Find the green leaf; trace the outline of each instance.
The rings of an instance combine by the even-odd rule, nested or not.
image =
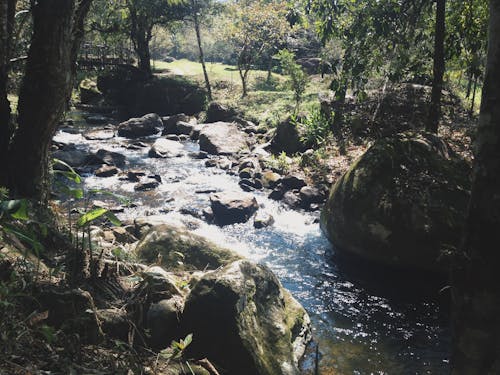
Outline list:
[[[0,211],[8,214],[15,219],[22,220],[29,220],[28,209],[28,202],[24,199],[19,200],[10,200],[1,202],[0,207]]]
[[[77,224],[80,228],[86,225],[100,217],[104,215],[108,212],[108,210],[104,208],[96,208],[84,214],[78,219]]]
[[[107,211],[105,215],[110,221],[110,222],[116,226],[121,226],[122,223],[121,222],[116,216],[115,214],[110,211]]]

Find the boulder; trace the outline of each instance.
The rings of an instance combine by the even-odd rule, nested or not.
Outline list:
[[[149,157],[156,158],[165,158],[174,157],[182,154],[183,149],[182,145],[178,142],[162,138],[158,138],[154,143],[148,153]]]
[[[211,154],[220,155],[231,155],[237,153],[242,150],[247,150],[248,146],[246,140],[246,136],[244,132],[240,131],[238,127],[235,123],[219,122],[205,125],[201,130],[199,136],[199,141],[200,149]]]
[[[220,225],[227,225],[237,223],[246,222],[258,209],[258,205],[255,197],[251,194],[236,192],[225,191],[213,194],[210,197],[211,206],[215,220]]]
[[[269,188],[273,188],[279,183],[281,179],[281,175],[272,171],[268,170],[262,173],[261,181],[262,181],[264,187]]]
[[[170,116],[166,116],[162,118],[163,126],[164,126],[163,130],[162,135],[172,134],[176,135],[181,134],[186,134],[184,133],[180,133],[178,127],[178,123],[181,122],[195,125],[197,122],[196,118],[192,116],[189,116],[183,113],[179,113],[181,114],[177,114]]]
[[[151,228],[137,246],[135,251],[140,258],[147,262],[159,262],[170,269],[181,269],[194,270],[215,269],[240,258],[237,254],[228,249],[224,249],[216,245],[204,238],[190,232],[184,228],[166,224],[151,227]]]
[[[307,145],[301,140],[303,131],[301,130],[300,125],[299,118],[295,122],[290,117],[282,122],[278,124],[275,134],[271,142],[271,147],[274,152],[284,152],[288,154],[293,154],[307,150]]]
[[[150,306],[146,316],[146,326],[150,332],[150,343],[153,348],[163,348],[169,344],[173,340],[178,339],[179,325],[179,319],[182,313],[184,305],[184,301],[182,297],[178,296],[174,296],[169,299],[164,299],[152,304]]]
[[[253,224],[256,229],[259,229],[264,228],[270,226],[274,223],[274,217],[269,214],[266,213],[262,214],[257,214],[254,219],[254,223]]]
[[[300,198],[303,204],[307,206],[314,203],[320,203],[324,202],[325,198],[325,194],[317,188],[309,186],[305,186],[300,189]]]
[[[208,106],[206,113],[206,123],[212,123],[222,121],[230,121],[236,114],[235,110],[217,102],[211,102]]]
[[[403,133],[387,139],[379,140],[359,158],[331,189],[330,195],[321,215],[321,225],[324,232],[339,251],[355,254],[363,258],[391,266],[438,271],[445,269],[445,264],[438,262],[444,250],[456,248],[460,241],[470,193],[470,168],[467,163],[454,154],[447,144],[439,138],[430,134]]]
[[[119,167],[123,167],[124,166],[126,161],[126,157],[122,154],[103,149],[99,149],[96,154],[96,157],[100,159],[103,163],[107,165]]]
[[[98,87],[104,95],[108,102],[118,105],[127,116],[134,117],[141,116],[147,113],[157,113],[163,116],[184,113],[190,115],[201,112],[206,105],[207,93],[200,85],[181,77],[151,77],[132,66],[120,66],[98,77]]]
[[[310,330],[309,317],[305,311],[281,285],[279,281],[269,268],[246,261],[237,261],[221,269],[208,273],[197,282],[186,300],[182,322],[185,332],[195,332],[196,338],[188,348],[188,355],[195,357],[206,356],[225,369],[226,374],[253,375],[292,375],[299,374],[298,363],[304,352],[306,344],[310,338]]]
[[[91,164],[93,165],[98,164],[98,160],[95,160],[95,157],[87,152],[75,149],[70,150],[59,150],[52,153],[52,157],[62,161],[70,166],[74,168],[80,168]],[[56,163],[53,168],[63,169],[64,167]]]
[[[163,124],[160,117],[157,114],[151,113],[139,118],[132,118],[118,125],[118,135],[122,137],[131,138],[136,138],[153,135],[158,133]]]

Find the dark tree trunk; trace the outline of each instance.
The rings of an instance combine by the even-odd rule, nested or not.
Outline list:
[[[443,85],[443,77],[445,69],[444,43],[445,35],[445,14],[446,0],[436,0],[436,13],[434,49],[433,77],[433,81],[429,114],[426,129],[428,132],[437,133],[441,110],[441,97]]]
[[[11,112],[10,103],[8,99],[8,78],[11,54],[12,41],[16,0],[0,0],[0,160],[6,160],[7,156],[8,148],[12,134],[11,119]],[[2,172],[0,172],[0,185],[6,184],[6,168],[2,168]]]
[[[483,91],[480,117],[476,140],[476,150],[471,200],[469,206],[463,245],[463,256],[459,258],[453,274],[453,326],[454,330],[452,360],[452,374],[457,375],[465,374],[469,375],[500,374],[500,253],[499,249],[500,239],[500,65],[500,0],[490,0],[490,13],[488,55]]]
[[[152,76],[151,57],[149,47],[149,40],[147,36],[147,32],[142,32],[142,31],[137,34],[136,39],[136,52],[138,56],[138,68],[149,76]]]
[[[138,14],[136,9],[131,5],[129,5],[131,20],[131,37],[138,60],[138,68],[149,76],[152,76],[151,57],[149,47],[149,42],[151,38],[152,26],[149,26],[142,17]]]
[[[18,126],[9,151],[9,186],[16,195],[36,198],[43,203],[47,201],[50,189],[49,182],[49,149],[50,143],[71,94],[73,65],[76,59],[76,53],[83,34],[83,20],[88,11],[91,0],[46,0],[37,2],[33,9],[33,33],[25,73],[20,92],[18,110],[19,114]]]
[[[209,100],[212,100],[212,94],[211,87],[206,67],[202,45],[200,27],[198,15],[197,15],[195,11],[194,16],[194,18],[193,18],[195,30],[199,52],[199,57],[203,72],[204,76],[205,84],[208,94]],[[192,1],[193,7],[194,9],[194,1]]]

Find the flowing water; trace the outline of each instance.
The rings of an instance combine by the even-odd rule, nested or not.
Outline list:
[[[220,191],[231,190],[240,191],[237,176],[231,176],[221,169],[205,167],[205,160],[194,159],[190,154],[199,150],[198,144],[190,141],[183,142],[184,152],[182,157],[163,159],[152,159],[147,156],[148,149],[130,150],[125,148],[129,141],[119,137],[104,141],[87,141],[79,134],[71,134],[61,131],[54,140],[66,143],[75,143],[79,148],[95,152],[102,148],[124,154],[127,158],[127,168],[142,170],[160,175],[163,182],[156,190],[145,192],[134,192],[134,183],[119,180],[118,176],[100,178],[92,175],[84,176],[84,183],[87,188],[100,188],[130,197],[137,207],[125,209],[120,218],[127,219],[158,213],[174,223],[181,222],[215,242],[235,250],[253,260],[267,265],[277,274],[281,281],[303,305],[311,316],[315,343],[302,365],[304,373],[314,373],[315,360],[314,345],[319,344],[320,374],[448,374],[449,333],[446,313],[441,311],[438,293],[440,286],[417,274],[399,273],[336,257],[331,245],[321,232],[317,223],[318,213],[291,210],[281,203],[270,200],[263,191],[254,193],[261,209],[273,215],[275,222],[273,226],[262,229],[254,229],[252,222],[219,227],[180,212],[182,208],[197,209],[209,207],[209,194],[198,192],[210,190]]]

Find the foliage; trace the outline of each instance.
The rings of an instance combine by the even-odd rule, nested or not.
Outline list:
[[[285,174],[289,172],[291,167],[291,164],[292,160],[287,156],[286,152],[282,151],[278,156],[272,155],[271,156],[267,161],[266,159],[266,166],[271,169],[279,172],[283,174]]]
[[[231,13],[233,20],[232,24],[227,25],[226,36],[228,41],[233,45],[237,59],[237,64],[243,88],[242,96],[247,96],[247,78],[249,72],[261,58],[268,56],[269,58],[274,55],[276,51],[280,49],[291,29],[286,18],[287,10],[284,8],[282,3],[270,1],[259,0],[254,2],[235,3],[231,9]]]
[[[330,121],[329,118],[322,113],[321,110],[316,108],[310,111],[305,118],[301,119],[300,123],[298,123],[295,116],[292,116],[292,122],[296,124],[296,126],[301,126],[302,128],[301,142],[311,147],[317,147],[323,145],[327,139],[331,131]]]
[[[295,62],[295,55],[291,52],[283,48],[276,56],[280,62],[284,70],[289,76],[289,85],[294,92],[294,96],[296,104],[296,112],[298,112],[299,106],[306,89],[308,79],[305,73],[302,69],[300,65]]]

